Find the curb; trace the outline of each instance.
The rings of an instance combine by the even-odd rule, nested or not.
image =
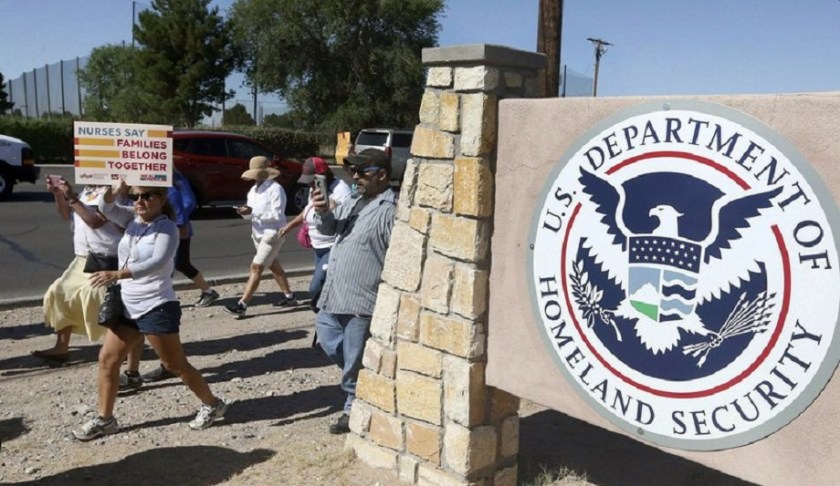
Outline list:
[[[0,311],[26,307],[33,307],[42,305],[43,301],[43,295],[37,295],[8,299],[0,299]],[[248,280],[249,274],[236,274],[212,278],[206,278],[206,281],[212,286],[217,286],[236,283],[242,283]],[[192,281],[184,277],[173,282],[175,291],[183,290],[194,289],[195,287]],[[285,273],[288,278],[310,275],[314,272],[314,267],[300,268],[302,269],[288,270]],[[263,276],[261,280],[269,280],[273,279],[270,273]]]

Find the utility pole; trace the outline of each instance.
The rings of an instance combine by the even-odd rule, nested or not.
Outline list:
[[[595,45],[595,63],[594,74],[593,93],[593,97],[597,97],[597,93],[599,70],[599,65],[601,57],[606,51],[606,46],[610,46],[614,45],[610,43],[598,38],[588,38],[587,40],[591,42]]]
[[[560,83],[560,60],[562,29],[563,0],[539,0],[539,14],[537,40],[537,52],[546,54],[546,67],[538,75],[538,84],[541,97],[557,97]]]

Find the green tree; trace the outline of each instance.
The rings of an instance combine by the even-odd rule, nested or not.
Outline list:
[[[238,102],[232,107],[224,111],[223,123],[227,126],[232,125],[254,125],[255,123],[254,119],[247,111],[246,107]]]
[[[6,84],[2,72],[0,72],[0,116],[6,115],[6,112],[12,110],[14,106],[14,103],[8,101],[8,94],[6,91]]]
[[[280,114],[276,114],[272,113],[264,116],[262,121],[262,125],[266,127],[278,127],[283,128],[294,129],[295,127],[294,123],[289,117],[287,113]]]
[[[85,118],[98,121],[141,122],[157,123],[162,121],[163,114],[156,109],[158,105],[154,97],[142,91],[138,86],[140,75],[139,50],[130,46],[116,45],[107,45],[93,50],[84,69],[79,71],[79,80],[86,93],[84,101]]]
[[[410,127],[416,124],[424,83],[424,70],[420,57],[422,48],[436,46],[440,26],[437,17],[443,9],[444,0],[356,0],[349,2],[334,0],[237,0],[229,11],[235,40],[250,57],[246,75],[263,90],[277,92],[287,100],[290,110],[287,117],[296,127],[321,130],[356,130],[370,125]]]
[[[139,22],[134,28],[135,38],[141,47],[139,56],[142,73],[140,85],[143,91],[155,97],[168,123],[195,126],[203,117],[211,114],[215,109],[214,105],[229,96],[225,89],[225,80],[233,68],[233,52],[230,47],[230,29],[216,7],[209,9],[210,0],[153,0],[151,9],[142,11],[139,15]]]

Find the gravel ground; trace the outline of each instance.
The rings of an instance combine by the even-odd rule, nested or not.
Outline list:
[[[211,307],[199,309],[187,304],[197,300],[198,291],[179,291],[184,306],[181,335],[190,362],[204,374],[214,392],[231,403],[224,421],[200,432],[188,428],[200,402],[176,379],[147,384],[136,393],[118,398],[114,409],[121,428],[120,433],[87,443],[75,442],[70,432],[95,413],[98,344],[76,335],[72,338],[70,363],[59,367],[47,367],[29,354],[32,350],[50,348],[55,337],[44,324],[41,306],[0,311],[0,484],[63,485],[303,485],[370,486],[403,485],[392,472],[368,467],[344,449],[345,437],[330,435],[326,429],[340,411],[343,396],[338,386],[339,371],[312,342],[314,316],[306,303],[292,309],[278,309],[269,305],[278,295],[273,281],[263,281],[245,319],[238,320],[223,311],[221,305],[234,303],[243,290],[243,283],[216,286],[223,298]],[[717,485],[746,486],[750,484],[523,400],[520,410],[519,484],[534,486],[557,485]],[[150,371],[158,365],[154,354],[147,346],[140,372]],[[308,277],[290,278],[293,290],[308,287]]]
[[[0,484],[115,484],[230,485],[283,484],[387,485],[399,483],[392,473],[366,467],[344,450],[344,437],[330,435],[326,428],[340,410],[342,395],[338,385],[339,373],[320,349],[312,348],[313,315],[306,304],[293,309],[274,309],[270,304],[277,294],[256,294],[246,319],[238,320],[222,311],[221,304],[234,302],[244,286],[233,284],[217,287],[223,298],[210,308],[199,309],[185,304],[196,300],[197,291],[178,292],[185,305],[181,333],[190,362],[204,374],[214,392],[232,403],[223,422],[203,431],[193,431],[186,426],[196,412],[200,402],[176,379],[147,384],[138,393],[118,398],[114,409],[122,430],[117,434],[83,444],[73,439],[70,431],[95,413],[98,344],[76,335],[71,342],[71,361],[65,366],[47,367],[28,353],[53,346],[54,336],[44,324],[40,306],[0,311]],[[140,372],[151,371],[157,364],[155,355],[147,345]],[[292,288],[305,289],[309,278],[292,279]],[[262,282],[262,291],[275,292],[274,282]]]

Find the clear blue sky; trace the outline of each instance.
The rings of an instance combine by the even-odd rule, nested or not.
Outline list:
[[[594,49],[587,37],[601,38],[614,44],[601,59],[599,90],[600,96],[792,92],[840,90],[840,0],[565,0],[561,62],[584,74],[593,74]],[[0,0],[0,70],[7,80],[45,64],[86,55],[95,47],[110,43],[131,42],[132,4],[141,7],[150,3],[127,0]],[[440,46],[477,43],[498,44],[526,50],[535,50],[538,0],[447,0],[440,36]],[[226,9],[233,0],[217,0],[212,3]],[[236,89],[240,81],[234,80],[227,87]],[[236,98],[248,98],[244,93]]]

